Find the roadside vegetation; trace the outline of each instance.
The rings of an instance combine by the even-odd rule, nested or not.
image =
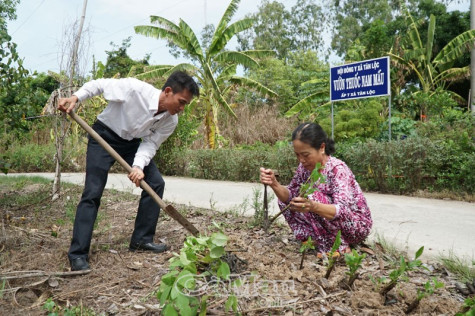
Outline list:
[[[466,43],[475,38],[475,32],[469,32],[469,12],[447,12],[444,4],[433,1],[421,3],[409,1],[401,10],[386,6],[383,0],[372,4],[379,10],[369,12],[367,7],[354,8],[351,1],[343,1],[338,8],[332,4],[325,10],[312,0],[300,0],[290,9],[277,2],[263,2],[256,13],[232,23],[239,1],[232,0],[217,26],[207,26],[199,35],[186,28],[186,23],[174,24],[163,17],[152,17],[153,26],[144,25],[134,28],[140,34],[167,40],[172,54],[189,58],[190,64],[153,66],[148,64],[148,58],[134,61],[127,54],[131,39],[125,39],[121,46],[113,43],[106,62],[97,61],[90,76],[77,77],[76,84],[98,78],[135,76],[159,86],[172,70],[183,69],[195,75],[203,87],[202,98],[189,107],[181,117],[177,131],[162,146],[155,158],[163,174],[208,179],[239,181],[258,181],[258,167],[265,166],[278,170],[283,183],[289,181],[296,164],[289,141],[291,131],[301,121],[317,121],[331,134],[331,122],[328,92],[329,64],[325,62],[318,30],[326,25],[318,19],[337,16],[333,48],[347,63],[391,54],[392,97],[391,140],[388,139],[388,98],[363,99],[335,103],[334,136],[337,143],[336,156],[344,160],[354,172],[364,190],[385,193],[416,195],[474,201],[475,175],[475,118],[467,107],[469,52]],[[2,73],[8,73],[0,91],[0,169],[4,172],[53,172],[55,168],[55,117],[43,116],[43,107],[52,106],[49,96],[59,85],[63,74],[37,74],[2,64]],[[73,123],[65,137],[61,165],[62,172],[84,171],[84,156],[87,139],[85,133]],[[97,96],[79,109],[79,113],[90,125],[107,102]],[[1,52],[21,66],[21,60],[13,43]],[[5,18],[15,18],[15,2],[2,9]],[[363,27],[343,34],[352,19],[357,19]],[[238,38],[238,50],[230,50],[224,47],[231,37]],[[298,22],[304,20],[313,25],[311,32]],[[244,65],[244,75],[237,75],[237,68]],[[436,77],[429,77],[430,69],[437,69]],[[282,24],[268,24],[277,18]],[[296,12],[302,16],[300,20],[295,17]],[[372,19],[366,19],[369,13],[374,15]]]

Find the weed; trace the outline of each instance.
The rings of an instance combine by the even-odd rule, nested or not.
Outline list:
[[[79,306],[73,306],[69,308],[63,308],[52,300],[52,298],[48,298],[42,307],[48,312],[48,316],[57,316],[61,315],[68,316],[93,316],[97,314],[93,311],[93,310],[89,308],[85,308],[85,307],[81,305]]]
[[[471,281],[475,279],[475,260],[470,264],[470,263],[454,255],[451,251],[448,256],[443,256],[438,258],[442,263],[447,270],[455,274],[461,281],[466,282]]]
[[[216,211],[216,205],[217,201],[213,199],[213,193],[211,193],[209,201],[210,205],[210,209],[214,211]]]
[[[466,298],[460,312],[455,315],[457,316],[475,316],[475,297]]]

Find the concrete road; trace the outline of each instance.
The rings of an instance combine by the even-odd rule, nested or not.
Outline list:
[[[389,242],[413,253],[421,246],[425,246],[425,257],[447,256],[452,254],[467,260],[475,260],[475,203],[420,198],[370,193],[365,194],[373,216],[374,224],[371,239],[379,235]],[[255,199],[256,193],[260,192],[260,197],[258,201],[262,203],[263,184],[251,183],[216,181],[176,177],[165,177],[166,184],[164,199],[172,204],[182,204],[224,211],[232,211],[244,215],[252,216],[254,212],[252,203]],[[106,187],[129,192],[140,195],[141,190],[135,187],[124,174],[110,174]],[[82,185],[84,181],[84,174],[72,174],[66,173],[61,175],[63,181]],[[270,204],[271,213],[276,213],[278,208],[275,197]],[[54,174],[38,173],[29,173],[29,177],[36,175],[52,179]],[[15,176],[14,173],[7,176]]]

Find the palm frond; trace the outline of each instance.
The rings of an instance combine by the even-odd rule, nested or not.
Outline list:
[[[285,117],[291,117],[302,112],[306,111],[310,104],[311,107],[311,101],[318,97],[328,97],[329,91],[320,89],[320,90],[304,98],[299,101],[294,105],[286,112],[284,114]]]
[[[260,94],[270,96],[277,97],[278,95],[277,93],[258,82],[249,78],[236,76],[234,76],[229,79],[230,82],[253,89],[259,92]]]
[[[219,84],[224,80],[228,79],[230,77],[235,75],[237,70],[237,64],[231,64],[233,65],[226,66],[220,73],[217,79],[216,80]]]
[[[249,67],[258,65],[258,62],[251,57],[247,55],[242,52],[234,51],[223,51],[215,56],[214,60],[219,62],[223,62],[225,63],[229,62],[236,63],[242,65],[246,67]]]
[[[467,67],[457,68],[452,68],[442,72],[437,76],[434,80],[438,82],[440,81],[447,82],[454,82],[470,78],[470,66],[465,66]]]
[[[176,33],[179,33],[180,29],[178,25],[177,25],[173,22],[165,18],[158,16],[152,16],[150,17],[152,25],[153,24],[155,24],[161,27],[169,30]]]
[[[231,1],[224,13],[219,23],[218,23],[211,43],[215,42],[216,38],[220,37],[228,25],[231,19],[235,13],[237,11],[240,0],[231,0]]]
[[[160,27],[140,25],[141,26],[135,26],[134,29],[136,33],[149,37],[159,39],[164,39],[168,40],[172,42],[179,47],[183,49],[187,49],[187,44],[185,40],[182,35],[170,29]]]
[[[174,66],[172,65],[149,65],[144,67],[144,72],[147,72],[152,71],[158,69],[166,68],[170,68]]]
[[[475,39],[475,29],[466,31],[456,37],[447,44],[437,55],[432,62],[438,67],[440,67],[445,64],[453,61],[464,54],[470,51],[473,47]]]
[[[142,73],[137,74],[136,73],[135,78],[142,80],[151,80],[163,77],[173,66],[169,66],[165,67],[157,68],[150,67],[154,69],[150,70],[146,70]]]
[[[181,19],[179,24],[180,28],[180,33],[186,40],[186,46],[185,50],[193,56],[198,58],[200,60],[204,59],[203,58],[203,52],[197,37],[191,28],[186,22]]]
[[[276,56],[276,52],[272,50],[247,50],[245,51],[240,51],[243,53],[253,58],[259,58],[257,59],[268,57],[274,57]]]
[[[221,32],[215,32],[211,43],[208,49],[208,55],[213,55],[221,51],[231,39],[233,37],[237,34],[251,27],[255,21],[254,19],[250,18],[244,18],[246,19],[239,20],[228,26]]]
[[[432,58],[432,52],[434,40],[435,28],[436,19],[434,15],[431,14],[429,24],[427,38],[426,49],[425,47],[426,53],[426,62],[430,62]]]

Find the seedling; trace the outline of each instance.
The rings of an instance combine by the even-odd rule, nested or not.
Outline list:
[[[196,315],[200,307],[200,314],[206,315],[206,305],[207,295],[202,296],[200,301],[196,296],[188,295],[197,291],[197,276],[199,275],[200,280],[207,279],[216,281],[223,280],[229,280],[230,272],[229,265],[220,258],[226,253],[224,249],[228,239],[228,237],[221,232],[217,232],[209,236],[188,236],[184,243],[184,247],[170,259],[170,267],[171,271],[163,275],[157,297],[164,306],[162,311],[163,315]],[[229,295],[226,304],[226,309],[232,309],[235,313],[237,310],[237,298],[233,295]]]
[[[307,241],[302,242],[301,249],[300,247],[300,251],[302,254],[301,262],[300,265],[300,269],[304,268],[303,267],[303,264],[306,252],[310,249],[314,250],[315,249],[315,245],[313,240],[312,239],[310,235],[307,240]]]
[[[384,296],[392,289],[396,286],[397,282],[401,279],[407,279],[406,273],[410,271],[414,270],[422,265],[421,260],[417,259],[423,254],[424,247],[421,247],[416,253],[414,260],[407,261],[402,255],[400,258],[400,263],[398,267],[389,274],[390,281],[385,287],[380,290],[380,295]]]
[[[475,316],[475,297],[470,297],[466,299],[465,300],[460,312],[455,315],[458,316]]]
[[[306,197],[312,194],[316,191],[318,191],[317,185],[325,182],[325,177],[320,171],[322,167],[320,163],[317,163],[315,167],[310,175],[303,185],[302,184],[299,190],[299,197]],[[290,208],[290,204],[284,208],[276,215],[269,221],[269,226],[284,212]]]
[[[349,253],[345,254],[345,260],[347,267],[348,265],[349,271],[345,273],[349,276],[348,285],[351,289],[355,280],[357,279],[358,275],[357,271],[361,266],[362,261],[366,258],[366,254],[359,255],[357,251],[354,248],[351,253]]]
[[[433,279],[426,282],[423,290],[418,290],[418,292],[417,296],[413,302],[409,305],[405,312],[407,314],[411,313],[414,309],[416,309],[422,299],[431,295],[436,291],[434,290],[444,287],[444,283],[439,281],[434,277]]]
[[[327,270],[325,276],[326,279],[328,279],[335,265],[335,263],[339,256],[338,250],[341,244],[341,231],[338,231],[333,245],[328,255],[328,263]]]

